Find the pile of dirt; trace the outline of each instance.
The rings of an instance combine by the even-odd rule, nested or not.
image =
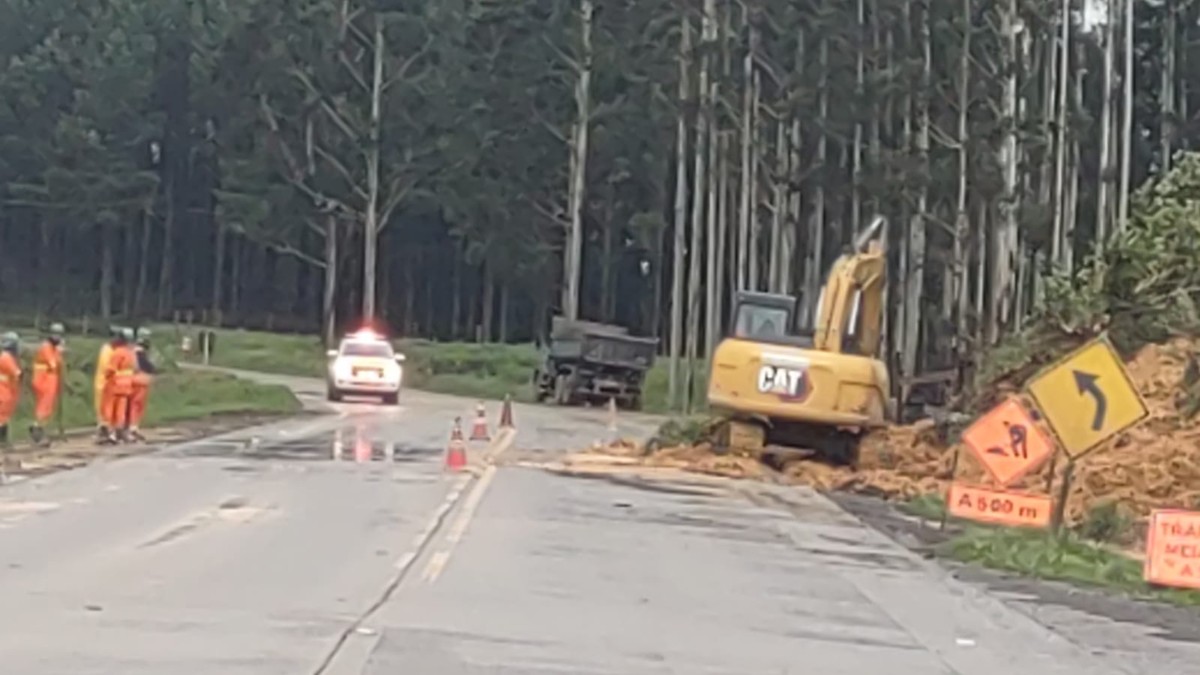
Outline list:
[[[1200,508],[1200,416],[1191,413],[1200,394],[1189,394],[1189,389],[1200,389],[1200,366],[1196,362],[1200,340],[1180,339],[1142,348],[1128,365],[1129,373],[1146,402],[1150,415],[1142,424],[1114,438],[1076,463],[1066,514],[1068,522],[1080,522],[1093,507],[1115,500],[1139,519],[1156,507]],[[602,452],[636,458],[643,465],[669,467],[736,478],[777,479],[826,491],[847,491],[903,501],[925,494],[943,494],[952,480],[988,486],[988,475],[966,447],[944,444],[935,422],[926,420],[873,432],[862,441],[858,468],[834,467],[812,459],[792,458],[776,473],[750,457],[714,454],[709,444],[668,447],[650,453],[630,441],[603,448]],[[1011,488],[1039,495],[1055,491],[1065,463],[1052,460]]]

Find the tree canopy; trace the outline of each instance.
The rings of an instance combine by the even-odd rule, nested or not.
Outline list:
[[[675,355],[702,358],[720,332],[735,290],[758,289],[797,295],[810,311],[828,265],[877,212],[889,221],[890,292],[887,357],[904,378],[945,366],[1051,313],[1091,252],[1107,263],[1173,209],[1189,210],[1193,180],[1134,191],[1194,144],[1200,89],[1200,4],[1187,0],[1106,0],[1099,20],[1079,2],[857,0],[840,3],[770,0],[262,0],[140,1],[0,0],[0,304],[47,314],[150,318],[191,310],[230,325],[308,329],[373,318],[399,333],[440,339],[529,340],[542,336],[554,311],[619,323],[661,338]],[[1132,261],[1155,281],[1124,281],[1110,273],[1108,302],[1136,302],[1148,284],[1185,284],[1187,273],[1145,256]],[[1195,235],[1182,224],[1158,238]]]

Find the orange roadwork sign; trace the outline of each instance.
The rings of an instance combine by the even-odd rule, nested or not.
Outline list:
[[[1010,526],[1044,528],[1049,526],[1051,520],[1052,500],[1048,497],[1009,492],[957,483],[953,483],[950,487],[947,503],[949,513],[956,517],[989,523]]]
[[[1147,550],[1143,573],[1146,582],[1167,586],[1200,589],[1200,513],[1180,510],[1159,510],[1152,513],[1147,538]]]
[[[977,419],[962,435],[963,441],[1000,486],[1007,487],[1045,462],[1054,452],[1052,441],[1041,431],[1025,408],[1015,399],[1008,399]]]

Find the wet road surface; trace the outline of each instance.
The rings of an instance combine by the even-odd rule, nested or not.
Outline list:
[[[692,478],[678,484],[578,479],[482,459],[507,444],[472,444],[472,472],[446,474],[441,463],[451,419],[461,415],[467,431],[475,402],[408,391],[400,407],[337,405],[333,414],[254,429],[5,487],[0,493],[0,672],[24,675],[157,674],[420,675],[799,673],[921,675],[1105,675],[1133,672],[1048,628],[1007,603],[921,559],[810,491]],[[576,448],[613,435],[604,411],[517,406],[515,448],[552,451]],[[622,416],[616,434],[648,435],[653,417]],[[316,383],[282,378],[320,408]],[[489,422],[497,420],[498,405],[488,404]]]

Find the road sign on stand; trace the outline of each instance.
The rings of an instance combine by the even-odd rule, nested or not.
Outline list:
[[[1140,422],[1148,416],[1147,408],[1118,355],[1106,338],[1101,337],[1088,343],[1034,377],[1027,385],[1027,390],[1068,455],[1074,460],[1105,441]]]
[[[982,522],[1009,526],[1045,528],[1051,523],[1052,501],[1049,497],[1004,491],[956,483],[950,485],[947,508],[951,515]]]
[[[1152,511],[1147,537],[1144,578],[1147,582],[1167,586],[1200,590],[1200,513],[1181,510],[1168,509]]]
[[[1001,403],[979,418],[962,433],[962,440],[997,483],[1003,487],[1009,486],[1044,463],[1055,452],[1053,443],[1038,427],[1027,410],[1015,399],[1009,399]]]

